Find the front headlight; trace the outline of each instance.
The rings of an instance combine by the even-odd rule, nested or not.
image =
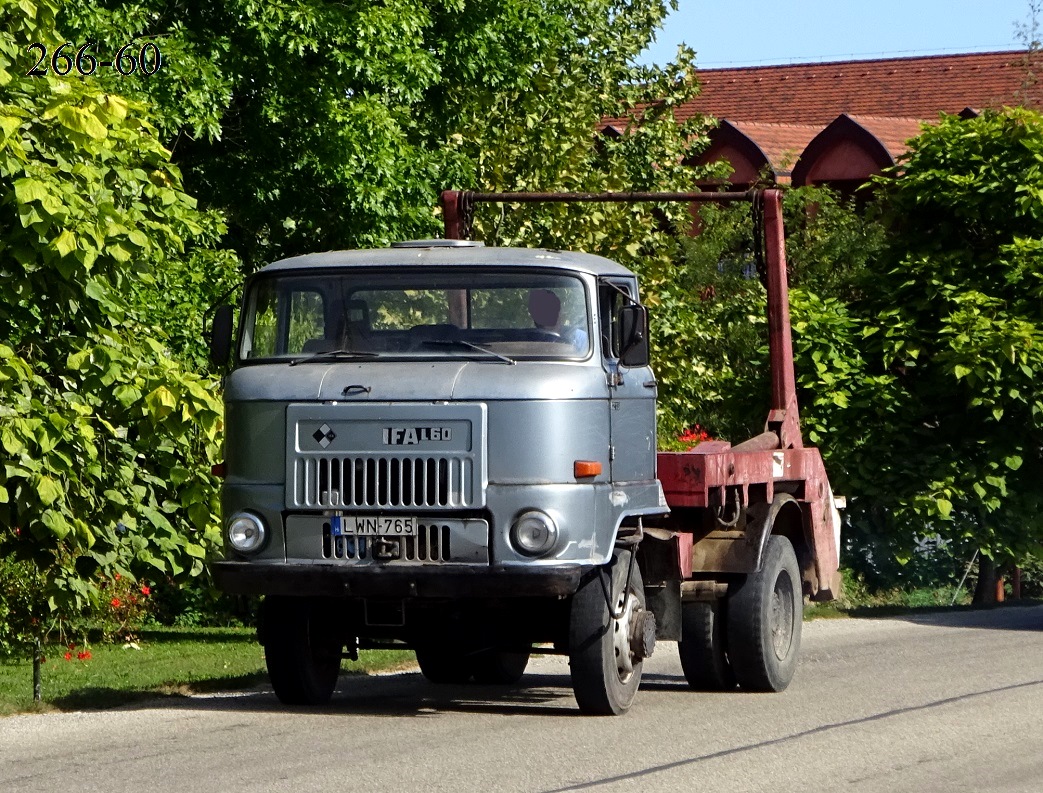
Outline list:
[[[519,551],[527,555],[534,556],[545,555],[555,547],[558,537],[558,527],[551,516],[541,511],[533,510],[521,514],[516,520],[511,529],[511,538],[514,545]]]
[[[227,535],[230,545],[237,551],[241,553],[253,553],[261,548],[266,538],[266,528],[262,519],[258,516],[249,512],[241,512],[236,514],[229,520],[227,528]]]

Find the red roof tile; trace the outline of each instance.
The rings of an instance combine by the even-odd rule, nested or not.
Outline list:
[[[1043,73],[1043,55],[1022,51],[1001,52],[700,70],[701,95],[674,110],[679,123],[700,114],[721,120],[710,133],[710,146],[693,162],[706,163],[723,158],[732,162],[734,181],[751,183],[762,177],[767,164],[778,182],[864,178],[893,163],[907,148],[907,141],[919,135],[923,123],[935,123],[939,113],[961,114],[1008,105],[1043,106],[1043,82],[1034,82],[1033,73]],[[605,119],[602,123],[603,134],[618,135],[625,133],[628,119]]]
[[[1002,52],[700,70],[701,95],[677,109],[679,122],[699,113],[735,121],[801,124],[827,124],[842,113],[863,116],[934,119],[939,112],[957,113],[967,107],[984,108],[1023,103],[1023,86],[1029,73],[1028,53],[1019,51]],[[1035,104],[1043,104],[1043,85],[1037,84],[1029,89]]]
[[[855,115],[849,114],[850,118],[875,136],[884,146],[895,160],[906,151],[908,141],[921,133],[924,122],[915,118],[895,118]]]
[[[814,125],[766,123],[743,121],[731,121],[731,125],[755,142],[775,171],[780,174],[788,174],[800,154],[815,135],[820,131],[820,127]]]
[[[906,141],[919,133],[921,123],[916,119],[895,119],[841,114],[811,140],[792,169],[791,178],[792,184],[831,183],[863,180],[895,164],[897,158],[906,148]]]

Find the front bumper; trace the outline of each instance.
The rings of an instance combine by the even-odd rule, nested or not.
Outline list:
[[[355,567],[311,562],[248,562],[224,561],[213,564],[212,570],[218,588],[232,594],[263,595],[451,599],[481,597],[567,597],[578,589],[582,575],[590,569],[589,564],[534,568],[494,567],[480,569],[442,566]]]

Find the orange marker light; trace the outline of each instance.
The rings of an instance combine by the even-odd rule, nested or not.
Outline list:
[[[574,463],[574,474],[576,478],[581,478],[599,476],[602,472],[602,465],[599,461],[577,460]]]

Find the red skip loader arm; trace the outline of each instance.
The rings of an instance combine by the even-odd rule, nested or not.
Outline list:
[[[777,435],[781,448],[799,448],[803,446],[799,424],[789,309],[788,286],[780,190],[763,190],[764,255],[767,279],[767,301],[771,387],[771,404],[766,428]]]
[[[474,204],[480,202],[526,203],[551,202],[712,202],[717,203],[752,202],[762,216],[764,261],[767,277],[771,394],[771,402],[766,430],[777,437],[774,442],[769,438],[750,439],[760,448],[799,448],[803,446],[799,425],[790,325],[784,237],[780,191],[775,189],[746,192],[638,193],[480,193],[444,190],[441,198],[446,239],[465,239],[469,237]]]
[[[659,452],[657,457],[659,477],[670,509],[767,505],[776,503],[776,495],[789,494],[801,507],[804,533],[810,555],[803,574],[810,594],[817,599],[830,599],[839,593],[838,515],[834,507],[833,496],[818,449],[804,447],[800,430],[791,334],[784,235],[780,190],[770,189],[744,192],[640,193],[484,193],[445,190],[441,196],[446,239],[467,239],[470,235],[474,203],[619,202],[753,203],[756,229],[761,233],[766,274],[771,400],[764,433],[735,446],[723,441],[704,442],[687,452]]]

